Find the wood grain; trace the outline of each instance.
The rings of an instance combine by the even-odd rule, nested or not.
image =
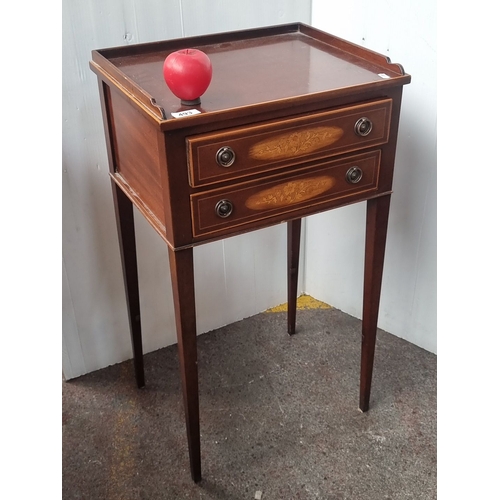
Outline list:
[[[311,167],[298,169],[281,176],[238,184],[223,188],[200,192],[191,196],[191,205],[194,237],[215,234],[220,232],[241,231],[245,225],[258,221],[263,225],[266,219],[274,220],[285,217],[293,218],[302,217],[310,213],[346,202],[350,199],[354,199],[362,193],[366,195],[377,193],[379,171],[380,151],[374,151],[337,160],[319,163]],[[228,199],[233,205],[233,211],[229,217],[223,219],[217,215],[214,208],[218,201]],[[359,184],[351,184],[346,181],[345,176],[348,169],[355,165],[363,169],[363,176]]]
[[[249,197],[245,202],[245,206],[252,210],[265,210],[271,208],[279,208],[303,202],[318,196],[329,190],[335,185],[336,180],[333,176],[323,175],[322,176],[312,177],[301,180],[294,180],[283,183],[268,189],[263,190]]]
[[[344,132],[342,128],[333,126],[319,126],[296,132],[283,134],[257,143],[250,148],[248,157],[259,160],[278,160],[308,154],[331,145],[340,139]]]
[[[387,142],[389,136],[392,99],[377,99],[371,102],[313,113],[299,114],[286,119],[276,120],[256,125],[228,128],[211,133],[194,135],[187,138],[188,161],[191,186],[195,187],[208,185],[223,181],[241,179],[256,174],[283,169],[308,161],[363,148],[378,146]],[[228,146],[234,151],[236,158],[233,164],[228,168],[222,167],[216,162],[216,154],[219,149]],[[364,137],[357,135],[354,129],[356,121],[362,117],[367,117],[373,122],[373,128],[370,134]]]

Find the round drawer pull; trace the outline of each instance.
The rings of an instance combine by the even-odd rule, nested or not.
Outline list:
[[[350,168],[349,168],[347,172],[346,173],[346,179],[348,183],[355,184],[359,182],[362,178],[363,174],[363,172],[360,167],[354,166]]]
[[[372,121],[369,118],[363,117],[356,121],[354,128],[357,135],[364,137],[370,134],[371,130],[372,132],[373,125]]]
[[[232,202],[226,199],[221,200],[216,203],[215,207],[215,211],[218,216],[222,218],[226,218],[231,215],[231,214],[233,210],[233,206]]]
[[[222,147],[217,151],[216,156],[216,162],[221,166],[226,168],[231,166],[234,162],[236,157],[235,152],[229,147]]]

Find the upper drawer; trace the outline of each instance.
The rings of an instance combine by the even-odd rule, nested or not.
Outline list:
[[[266,124],[240,127],[211,133],[188,137],[187,142],[188,160],[191,186],[195,187],[248,176],[256,173],[277,170],[306,161],[382,144],[388,141],[392,100],[386,99],[366,103],[289,119],[272,121]]]

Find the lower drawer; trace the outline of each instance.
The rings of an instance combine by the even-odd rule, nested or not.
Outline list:
[[[192,228],[194,237],[212,234],[232,228],[237,229],[247,224],[285,214],[292,217],[294,211],[311,208],[311,212],[327,208],[328,203],[342,199],[356,196],[363,192],[370,194],[377,191],[380,161],[380,150],[353,156],[339,160],[316,163],[314,167],[296,171],[285,176],[268,176],[263,179],[198,193],[191,195]]]

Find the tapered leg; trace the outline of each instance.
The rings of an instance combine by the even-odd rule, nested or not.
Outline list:
[[[133,352],[136,382],[139,389],[145,385],[140,311],[138,277],[136,247],[134,222],[133,207],[132,203],[117,185],[112,181],[113,195],[117,227],[126,297]]]
[[[189,455],[192,480],[199,482],[201,478],[200,433],[197,358],[196,320],[195,303],[193,257],[193,252],[192,248],[176,251],[169,248],[169,256],[173,293],[180,365]]]
[[[301,224],[301,219],[299,219],[287,222],[287,240],[288,247],[287,254],[288,276],[288,333],[291,335],[295,333],[296,319],[297,292],[299,264],[300,246]]]
[[[365,258],[363,306],[362,329],[362,343],[360,389],[360,408],[363,412],[369,410],[369,405],[376,337],[383,268],[390,201],[390,195],[389,195],[367,201],[367,216]]]

